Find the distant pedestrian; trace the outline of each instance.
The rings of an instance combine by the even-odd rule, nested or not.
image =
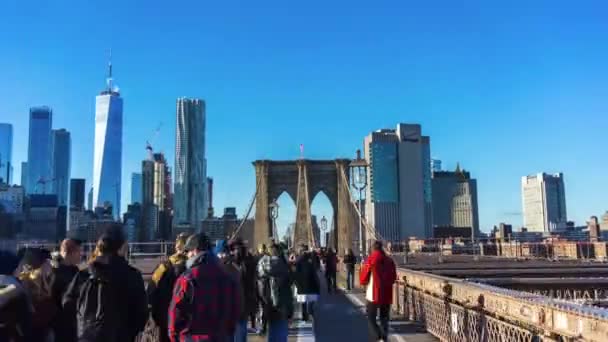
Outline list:
[[[270,255],[266,255],[261,258],[258,265],[259,293],[265,316],[268,320],[268,342],[286,342],[288,337],[288,320],[292,318],[293,314],[293,296],[289,268],[286,259],[278,244],[272,244],[270,248]]]
[[[166,342],[170,341],[168,333],[168,316],[167,314],[172,297],[174,285],[176,280],[185,270],[188,257],[184,248],[188,237],[186,233],[182,233],[177,236],[175,244],[175,253],[166,260],[158,265],[153,273],[147,288],[148,301],[150,306],[151,315],[156,325],[160,331],[160,342]]]
[[[76,317],[69,313],[64,311],[62,307],[62,299],[74,277],[78,274],[82,256],[81,241],[73,239],[64,239],[61,244],[59,251],[52,254],[52,258],[51,263],[52,269],[49,282],[53,299],[58,309],[57,313],[53,319],[51,325],[55,335],[55,340],[69,342],[76,341],[77,328],[76,327]]]
[[[325,258],[325,275],[328,289],[328,293],[335,293],[337,290],[336,275],[337,277],[337,264],[338,262],[337,257],[333,249],[329,248],[326,253]]]
[[[390,308],[392,304],[393,286],[396,280],[396,268],[392,259],[384,253],[381,241],[376,241],[373,245],[373,251],[369,257],[362,266],[360,278],[360,282],[362,286],[366,286],[367,313],[371,331],[375,340],[382,341],[388,341],[388,331],[390,315]],[[379,315],[380,325],[378,325],[378,313]]]
[[[354,287],[354,282],[355,266],[357,262],[356,256],[354,255],[353,250],[349,248],[343,258],[343,262],[347,276],[346,277],[346,287],[348,291],[352,290]]]
[[[176,281],[172,300],[169,309],[169,321],[168,326],[170,341],[175,342],[198,341],[221,342],[229,341],[233,337],[241,312],[242,301],[239,281],[234,277],[211,251],[211,245],[207,236],[199,233],[188,237],[185,248],[189,258],[186,264],[187,269]]]
[[[297,302],[301,304],[302,320],[307,321],[310,319],[309,315],[314,313],[314,303],[317,302],[320,292],[320,287],[319,280],[313,257],[314,252],[309,252],[308,246],[304,245],[301,247],[299,255],[295,264],[295,276],[294,274],[297,292]]]
[[[87,269],[80,271],[72,281],[63,298],[63,309],[74,314],[77,322],[77,334],[79,342],[100,341],[133,342],[138,334],[143,330],[148,319],[148,307],[144,284],[141,273],[127,263],[124,257],[127,246],[126,240],[121,225],[117,224],[108,228],[101,236],[97,243],[95,257],[89,261]]]

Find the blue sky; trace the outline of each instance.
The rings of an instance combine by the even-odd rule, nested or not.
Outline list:
[[[351,157],[370,130],[395,126],[397,122],[421,123],[425,134],[431,135],[431,154],[452,169],[458,161],[478,179],[480,219],[483,231],[502,220],[521,225],[520,176],[541,171],[565,173],[569,217],[579,222],[608,209],[608,191],[605,131],[608,124],[608,35],[607,4],[602,1],[511,1],[501,4],[491,1],[305,1],[47,1],[11,0],[0,3],[0,121],[15,124],[14,159],[17,180],[27,151],[28,107],[45,103],[54,109],[54,127],[71,130],[73,142],[72,176],[91,180],[94,131],[94,97],[104,85],[107,50],[112,47],[115,77],[124,98],[124,123],[123,204],[129,199],[130,173],[140,169],[145,145],[161,122],[162,126],[154,147],[165,152],[172,165],[174,159],[175,99],[180,96],[199,97],[207,100],[208,172],[215,180],[215,208],[235,205],[243,214],[256,185],[251,161],[261,158],[296,159],[302,142],[309,158]],[[281,214],[281,226],[292,219]],[[323,215],[327,206],[318,205]]]

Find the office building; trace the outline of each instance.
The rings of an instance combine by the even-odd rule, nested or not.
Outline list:
[[[57,194],[58,204],[60,206],[67,206],[69,202],[68,201],[69,188],[71,169],[71,139],[70,132],[64,129],[57,130],[52,130],[52,162],[53,172],[51,186],[53,190],[52,193]]]
[[[142,203],[142,174],[140,173],[132,173],[131,178],[131,203]]]
[[[29,176],[27,164],[27,162],[22,162],[21,165],[21,181],[20,185],[26,189],[27,187],[27,180]]]
[[[366,217],[382,238],[391,241],[397,241],[411,237],[425,238],[430,235],[429,209],[429,201],[431,194],[428,180],[431,174],[427,170],[430,164],[430,138],[422,136],[420,125],[410,124],[399,124],[396,129],[383,129],[370,133],[364,140],[365,159],[369,165],[368,178],[368,186],[366,190]]]
[[[178,98],[176,109],[176,141],[174,187],[174,225],[191,223],[195,225],[208,215],[208,200],[205,151],[205,101],[198,99]]]
[[[424,210],[425,236],[429,237],[433,235],[433,225],[432,202],[432,171],[430,167],[432,161],[430,151],[430,137],[426,136],[422,136],[421,139],[422,155],[423,177]]]
[[[84,211],[85,207],[85,179],[75,178],[70,179],[70,209],[72,209],[80,211]]]
[[[91,211],[94,211],[93,202],[93,188],[91,187],[88,193],[87,198],[87,209]]]
[[[110,61],[108,70],[107,87],[96,98],[95,129],[94,161],[93,178],[93,207],[112,207],[114,218],[120,218],[121,181],[122,161],[123,111],[123,100],[120,95],[118,88],[113,85],[112,72],[112,65]]]
[[[0,204],[3,208],[3,211],[10,214],[19,214],[23,213],[25,195],[24,188],[20,186],[10,186],[6,184],[0,184]]]
[[[0,184],[11,184],[12,180],[13,167],[12,160],[13,131],[12,125],[7,123],[0,123]]]
[[[141,232],[142,218],[142,206],[138,201],[128,205],[127,212],[123,216],[123,221],[128,241],[133,242],[139,241],[139,236],[137,235]]]
[[[208,210],[207,217],[214,217],[213,198],[213,178],[209,177],[207,177],[207,184],[208,192],[207,196],[208,200],[207,199],[208,206]]]
[[[522,198],[524,221],[524,226],[531,232],[549,233],[566,225],[567,219],[564,180],[562,173],[552,175],[544,173],[537,173],[539,174],[522,177],[521,183],[522,189]]]
[[[602,215],[600,225],[600,229],[604,231],[608,231],[608,211],[607,211]]]
[[[140,237],[141,241],[148,241],[160,239],[169,239],[171,223],[170,218],[171,212],[168,200],[170,191],[170,174],[166,159],[162,153],[155,153],[150,155],[150,159],[142,161],[142,197],[143,219],[143,231]]]
[[[57,204],[57,196],[54,194],[33,194],[29,196],[30,199],[29,212],[24,223],[24,233],[26,238],[52,242],[56,241],[65,235],[66,225],[66,221],[65,212],[62,212]]]
[[[432,172],[438,172],[442,171],[442,161],[438,159],[431,159],[431,163],[430,167]]]
[[[52,137],[51,133],[52,125],[52,111],[49,107],[43,106],[41,107],[34,107],[30,109],[29,126],[28,160],[27,169],[28,174],[26,188],[26,194],[45,194],[51,192],[52,172]]]
[[[478,210],[477,187],[476,179],[471,178],[470,173],[457,166],[456,170],[452,172],[448,171],[433,172],[432,185],[433,199],[432,197],[433,215],[433,223],[435,227],[469,228],[473,238],[479,236],[479,219]]]

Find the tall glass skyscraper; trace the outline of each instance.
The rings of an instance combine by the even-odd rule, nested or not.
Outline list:
[[[27,173],[28,173],[26,188],[26,194],[46,193],[50,192],[52,179],[52,138],[51,134],[52,124],[52,109],[43,105],[42,107],[34,107],[30,109],[29,136]]]
[[[382,237],[390,241],[397,241],[411,237],[425,238],[431,235],[432,207],[430,161],[430,137],[421,135],[421,125],[407,124],[398,124],[396,129],[383,129],[370,133],[364,141],[365,158],[369,165],[368,180],[368,186],[366,190],[366,216],[368,220]]]
[[[13,128],[11,124],[5,123],[0,123],[0,184],[2,183],[11,184],[12,176],[12,155],[13,133]]]
[[[53,157],[52,161],[53,167],[53,181],[52,183],[53,193],[57,194],[58,206],[68,206],[68,199],[70,178],[71,162],[71,137],[70,132],[64,129],[60,129],[58,130],[53,130],[52,135]]]
[[[131,204],[136,203],[138,203],[142,204],[142,173],[132,173],[131,182]]]
[[[198,228],[201,220],[205,218],[208,210],[206,176],[205,141],[205,101],[198,99],[179,98],[177,102],[176,115],[176,137],[174,195],[174,224],[189,223]]]
[[[112,65],[110,61],[106,89],[101,92],[96,98],[94,159],[93,182],[93,207],[103,207],[107,205],[111,205],[113,209],[113,216],[120,219],[120,213],[122,157],[123,102],[117,87],[113,87],[112,70]]]

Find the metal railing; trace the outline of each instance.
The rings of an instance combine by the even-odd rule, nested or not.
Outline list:
[[[393,306],[394,311],[401,314],[407,319],[423,323],[428,331],[443,341],[542,341],[546,340],[553,341],[605,341],[608,333],[608,310],[550,298],[538,295],[506,289],[428,274],[422,272],[400,269],[399,274],[401,278],[394,288],[396,299]]]

